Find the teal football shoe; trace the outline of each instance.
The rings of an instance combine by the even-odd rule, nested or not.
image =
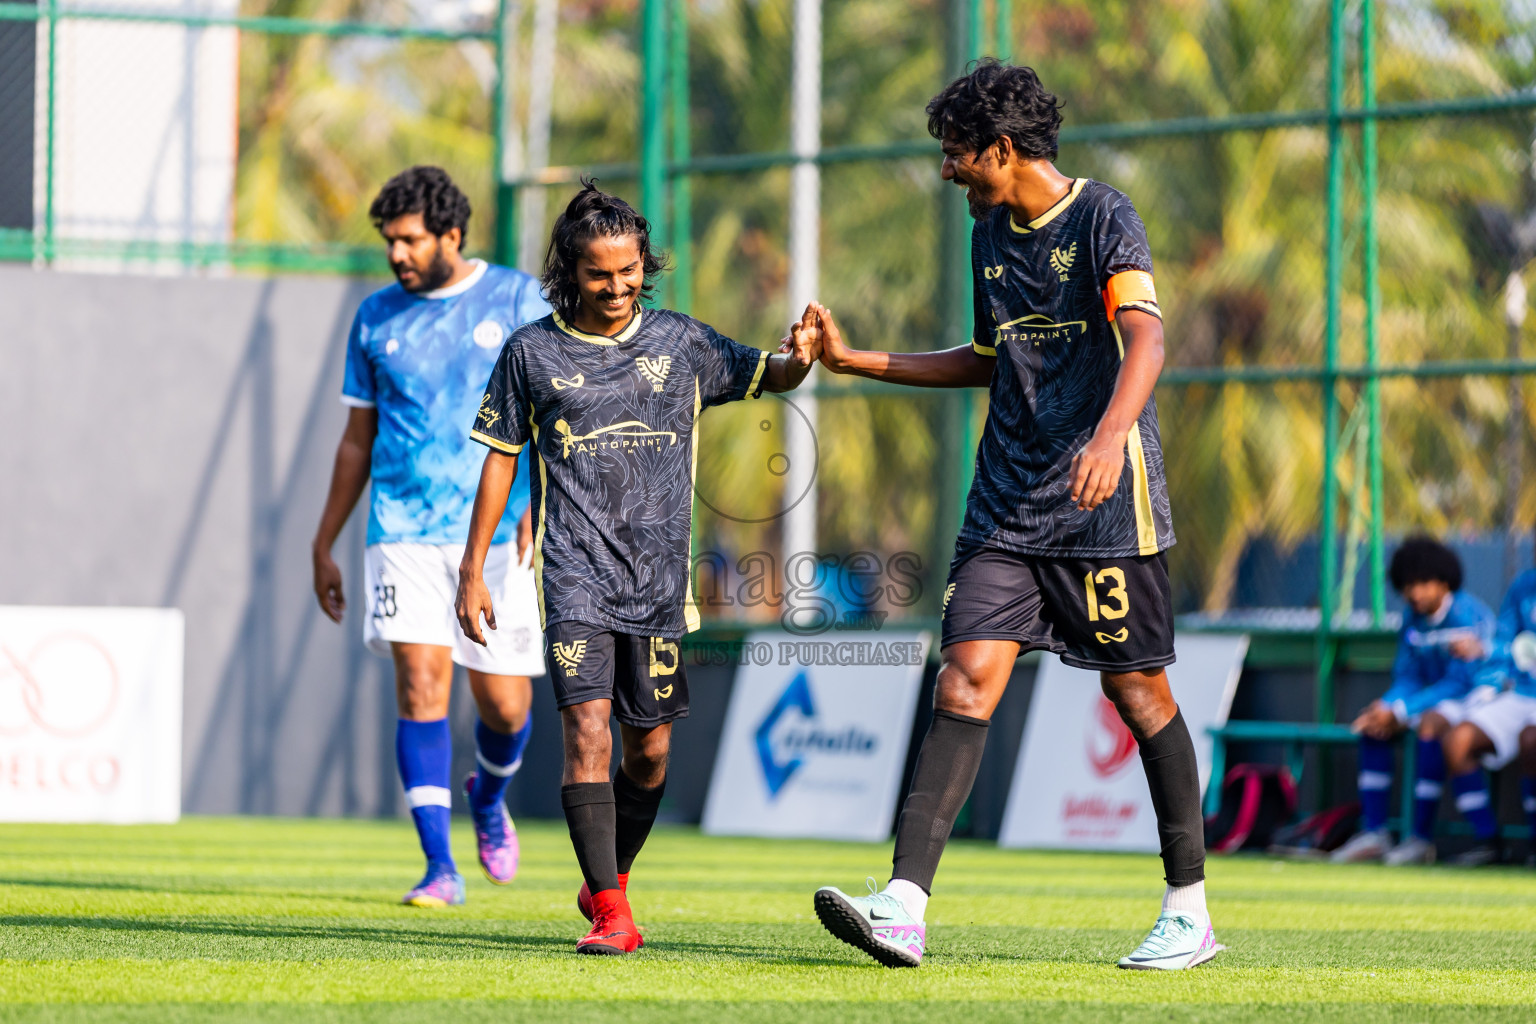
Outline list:
[[[1201,923],[1192,915],[1171,911],[1164,911],[1147,937],[1135,951],[1118,961],[1119,968],[1145,970],[1176,970],[1192,968],[1208,961],[1227,947],[1216,942],[1210,922]]]
[[[829,886],[817,890],[814,897],[814,906],[819,919],[831,934],[848,944],[865,952],[886,967],[918,967],[924,954],[926,932],[924,923],[912,917],[897,897],[875,890],[874,882],[869,880],[870,895],[855,897]]]

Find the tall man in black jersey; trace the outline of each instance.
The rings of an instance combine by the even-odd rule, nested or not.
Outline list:
[[[892,880],[882,893],[853,898],[830,886],[816,892],[815,909],[830,932],[889,966],[917,966],[926,943],[924,912],[942,849],[973,784],[994,710],[1021,650],[1050,649],[1067,664],[1100,671],[1104,692],[1138,740],[1158,822],[1167,887],[1161,915],[1145,942],[1118,964],[1126,968],[1177,969],[1195,966],[1218,953],[1204,899],[1204,845],[1195,750],[1163,671],[1174,659],[1172,614],[1164,552],[1174,541],[1152,390],[1163,362],[1163,336],[1145,230],[1129,199],[1106,184],[1063,176],[1055,167],[1060,106],[1031,69],[985,60],[928,105],[929,130],[943,145],[942,177],[964,189],[975,224],[972,241],[975,322],[971,345],[929,353],[862,352],[846,348],[830,312],[820,309],[824,362],[831,371],[924,387],[990,387],[990,406],[943,604],[942,654],[932,726],[924,739],[898,824]]]
[[[647,222],[627,204],[586,183],[555,224],[542,284],[555,312],[512,333],[492,373],[471,437],[488,446],[460,572],[457,613],[467,637],[484,644],[481,621],[495,630],[495,615],[481,571],[523,449],[531,442],[538,458],[532,480],[534,563],[550,671],[562,717],[565,755],[562,801],[584,881],[577,905],[594,926],[576,947],[582,953],[623,954],[642,944],[626,896],[628,873],[655,820],[665,778],[672,722],[688,713],[688,687],[677,640],[700,624],[690,589],[690,536],[698,418],[703,408],[798,387],[821,352],[815,313],[809,308],[776,355],[737,343],[689,316],[640,306],[665,263],[650,247]],[[610,782],[610,714],[620,722],[622,760]]]

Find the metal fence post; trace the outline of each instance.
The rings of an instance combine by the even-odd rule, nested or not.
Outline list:
[[[46,7],[48,23],[47,32],[47,81],[46,86],[44,216],[41,261],[51,264],[55,258],[56,126],[57,68],[57,31],[58,19],[57,0],[47,0]]]
[[[983,0],[967,0],[966,31],[969,60],[975,60],[989,53],[992,49],[988,37]]]
[[[1333,594],[1337,565],[1337,485],[1336,476],[1338,417],[1337,393],[1338,343],[1342,281],[1343,118],[1345,0],[1331,0],[1329,63],[1326,243],[1326,316],[1323,359],[1322,392],[1324,420],[1320,546],[1319,626],[1317,640],[1316,716],[1322,724],[1334,721],[1333,676],[1336,643],[1333,638]]]
[[[974,327],[974,300],[970,249],[971,227],[968,211],[962,199],[952,196],[947,200],[946,215],[947,237],[953,247],[950,258],[952,267],[945,277],[953,290],[951,300],[957,312],[954,327],[954,344],[963,345],[970,341]],[[956,508],[957,535],[964,522],[966,504],[973,476],[978,440],[976,423],[977,401],[974,389],[965,388],[958,395],[959,414]],[[957,28],[964,33],[960,41],[961,64],[958,73],[964,74],[970,62],[983,55],[984,20],[982,16],[982,0],[964,0],[964,14]]]
[[[510,105],[509,84],[506,62],[511,49],[509,38],[510,31],[506,0],[498,0],[496,19],[497,23],[494,45],[496,72],[493,101],[494,174],[496,207],[493,247],[495,261],[504,266],[516,266],[518,230],[517,213],[518,186],[507,180],[505,163],[507,123]]]
[[[1380,364],[1378,340],[1380,295],[1378,277],[1378,241],[1376,217],[1378,182],[1377,120],[1372,114],[1362,119],[1363,287],[1365,303],[1364,337],[1366,366],[1372,371],[1365,383],[1365,399],[1367,403],[1367,446],[1370,534],[1369,568],[1370,576],[1370,603],[1373,627],[1381,628],[1385,613],[1385,581],[1383,525],[1383,476],[1381,434],[1380,377],[1374,372]],[[1376,104],[1376,78],[1374,44],[1374,0],[1361,0],[1360,49],[1360,69],[1362,81],[1362,107],[1373,112]]]
[[[668,243],[666,219],[665,168],[666,35],[667,0],[642,0],[642,72],[640,163],[640,194],[641,212],[649,222],[652,246],[664,249]],[[668,298],[664,283],[662,295],[657,298],[664,304]]]
[[[671,104],[671,139],[672,159],[675,164],[686,164],[691,155],[688,12],[687,0],[673,0],[669,41],[669,84]],[[672,309],[691,315],[693,302],[692,230],[691,211],[691,176],[686,170],[675,172],[671,179],[671,203],[674,270],[672,276]]]

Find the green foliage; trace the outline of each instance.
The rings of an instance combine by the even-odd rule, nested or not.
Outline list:
[[[1060,169],[1104,180],[1132,196],[1148,227],[1165,315],[1169,366],[1316,366],[1323,357],[1327,129],[1306,127],[1063,146]],[[488,46],[276,38],[242,36],[238,237],[255,241],[372,240],[365,207],[379,181],[410,161],[443,162],[467,186],[479,212],[471,236],[484,246],[491,212]],[[1068,126],[1323,108],[1327,104],[1329,0],[1166,0],[1153,4],[1048,0],[1015,6],[1011,52],[1063,97]],[[1507,268],[1490,261],[1473,213],[1480,203],[1519,212],[1536,206],[1531,170],[1532,114],[1385,121],[1380,128],[1380,362],[1503,357],[1509,345],[1499,300]],[[1158,398],[1180,549],[1171,564],[1182,606],[1229,606],[1243,553],[1261,536],[1287,547],[1319,530],[1323,397],[1315,383],[1161,387]],[[858,395],[827,397],[820,406],[820,547],[826,552],[919,550],[927,565],[930,614],[952,543],[955,465],[972,459],[954,435],[953,395]],[[829,166],[823,170],[821,293],[857,346],[933,349],[945,332],[937,146],[931,158]],[[1509,473],[1498,444],[1510,415],[1536,426],[1536,393],[1512,398],[1502,379],[1472,378],[1382,385],[1387,531],[1499,529]],[[925,138],[924,104],[945,81],[947,6],[942,0],[826,0],[823,138],[830,145]],[[1536,11],[1519,0],[1376,0],[1380,103],[1502,95],[1536,83]],[[792,0],[702,0],[689,4],[692,149],[700,155],[778,151],[787,147]],[[732,336],[770,348],[786,329],[788,172],[776,170],[696,178],[692,204],[695,313]],[[579,166],[631,162],[638,152],[638,0],[589,0],[560,7],[551,160]],[[774,439],[736,426],[748,413],[711,412],[704,430],[742,503],[762,510],[779,502],[782,480],[763,469]],[[1360,235],[1360,127],[1346,125],[1347,201],[1340,358],[1348,366],[1365,361]],[[408,18],[401,0],[265,0],[258,13],[368,19]],[[777,547],[776,525],[736,522],[704,511],[698,529],[704,545],[736,553]],[[1358,3],[1349,5],[1346,102],[1359,104]],[[1338,471],[1347,496],[1362,502],[1360,449],[1346,445]],[[1526,521],[1536,517],[1536,474],[1527,473],[1520,505]],[[570,190],[544,189],[546,225]],[[508,59],[516,78],[528,64],[524,38]],[[1346,419],[1361,396],[1350,383],[1339,389]],[[603,184],[634,200],[634,181],[605,179]],[[522,117],[527,83],[518,77],[511,106]]]

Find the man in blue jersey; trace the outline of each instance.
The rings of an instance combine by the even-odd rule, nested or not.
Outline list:
[[[1493,689],[1476,686],[1477,675],[1493,642],[1493,614],[1478,598],[1461,591],[1462,567],[1455,553],[1433,538],[1416,537],[1407,539],[1394,554],[1389,570],[1390,581],[1406,603],[1390,689],[1358,715],[1351,727],[1360,737],[1358,786],[1362,811],[1362,830],[1331,856],[1337,862],[1381,860],[1390,865],[1434,862],[1434,829],[1447,767],[1442,744],[1449,732],[1466,718],[1470,707],[1493,696]],[[1394,751],[1402,734],[1411,728],[1417,732],[1415,811],[1409,832],[1395,848],[1386,826],[1394,767]],[[1459,775],[1452,779],[1461,805],[1465,781]]]
[[[351,408],[313,550],[314,588],[325,614],[340,623],[345,607],[341,572],[331,554],[332,545],[367,483],[372,478],[365,560],[365,641],[371,650],[394,660],[398,709],[396,760],[427,863],[425,876],[403,899],[416,907],[462,904],[465,889],[449,849],[451,742],[447,714],[455,662],[466,667],[479,712],[476,731],[478,771],[464,780],[482,867],[491,882],[506,885],[515,875],[520,847],[502,797],[529,738],[530,678],[545,672],[533,582],[526,474],[521,474],[491,542],[484,573],[505,622],[486,647],[472,644],[458,630],[452,604],[481,464],[480,448],[465,437],[463,424],[475,416],[486,381],[506,339],[514,329],[551,311],[532,276],[461,255],[471,207],[442,169],[414,166],[388,181],[369,210],[384,239],[397,282],[363,301],[350,331],[341,401]]]
[[[1493,649],[1477,681],[1501,692],[1491,700],[1470,709],[1465,720],[1454,728],[1445,741],[1445,757],[1457,791],[1457,806],[1475,830],[1476,844],[1456,859],[1466,865],[1490,864],[1503,858],[1497,834],[1497,821],[1483,768],[1498,770],[1520,757],[1522,805],[1529,821],[1531,845],[1536,849],[1536,570],[1528,570],[1513,581],[1499,611]]]

